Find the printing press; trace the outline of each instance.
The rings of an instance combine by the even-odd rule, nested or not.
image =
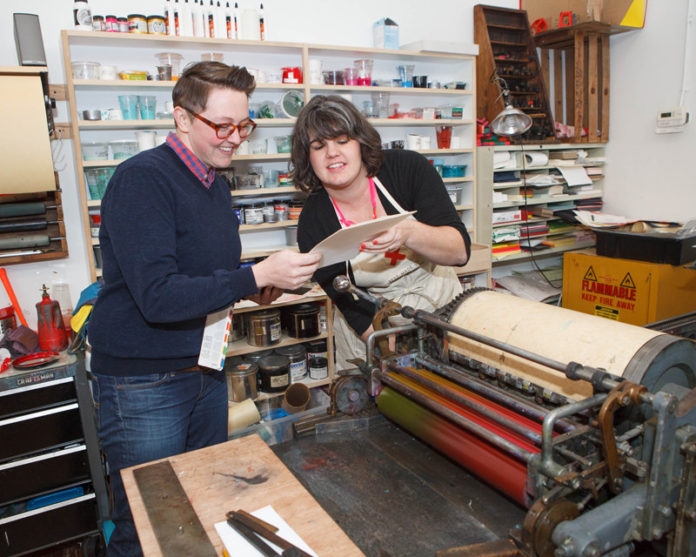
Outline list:
[[[513,555],[570,557],[630,554],[648,541],[661,554],[672,556],[696,555],[696,343],[688,339],[483,289],[471,289],[432,313],[418,310],[367,294],[352,285],[346,277],[336,277],[334,287],[372,301],[379,307],[360,372],[381,413],[528,509],[523,524],[512,533],[505,546],[485,543],[451,555]],[[351,389],[344,396],[351,400]]]

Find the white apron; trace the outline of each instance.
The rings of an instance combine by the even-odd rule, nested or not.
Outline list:
[[[406,247],[402,247],[395,253],[391,252],[372,254],[362,252],[350,261],[356,285],[373,295],[392,300],[402,305],[426,311],[432,311],[441,307],[463,291],[462,287],[453,268],[448,266],[438,266]],[[348,324],[338,308],[335,308],[334,321],[334,332],[336,351],[336,371],[356,367],[347,360],[358,358],[364,360],[366,356],[366,345]],[[399,213],[406,213],[375,176],[374,183]],[[396,325],[404,323],[404,318],[396,316],[389,319],[391,324]],[[348,276],[348,263],[346,263],[346,273]]]

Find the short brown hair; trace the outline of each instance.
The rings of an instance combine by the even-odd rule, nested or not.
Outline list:
[[[334,139],[340,136],[346,136],[359,142],[362,160],[369,177],[375,176],[380,168],[384,158],[380,135],[351,102],[337,95],[323,96],[319,95],[312,98],[299,113],[292,136],[291,163],[292,167],[291,176],[295,187],[305,192],[312,192],[320,190],[322,185],[312,168],[309,157],[310,144],[313,139]]]
[[[235,90],[243,92],[249,97],[255,89],[255,80],[245,67],[229,66],[221,62],[213,61],[202,61],[186,67],[177,81],[172,93],[173,104],[196,112],[201,112],[205,110],[210,88],[217,87]]]

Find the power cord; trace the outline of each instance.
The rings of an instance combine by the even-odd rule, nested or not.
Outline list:
[[[526,173],[526,156],[524,150],[524,145],[521,138],[519,139],[522,157],[522,183],[524,207],[524,214],[525,216],[524,223],[526,234],[527,245],[529,248],[530,259],[535,269],[546,282],[553,288],[561,288],[562,284],[558,285],[554,284],[544,273],[538,264],[534,256],[534,250],[531,244],[529,233],[529,213],[527,200]]]

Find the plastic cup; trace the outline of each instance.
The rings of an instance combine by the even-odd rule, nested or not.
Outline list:
[[[372,99],[375,112],[378,118],[389,118],[389,104],[390,94],[386,92],[372,92]]]
[[[119,101],[122,115],[124,120],[136,120],[138,116],[138,111],[137,107],[138,101],[138,95],[119,95]]]
[[[397,70],[399,74],[401,81],[401,87],[413,87],[413,73],[416,66],[412,64],[402,65],[397,66]]]
[[[290,136],[275,136],[274,139],[275,140],[277,153],[289,153],[291,148],[290,141]]]
[[[437,145],[438,149],[450,149],[452,130],[452,126],[438,126],[436,129],[436,133]]]
[[[140,112],[140,119],[145,120],[154,120],[156,116],[156,96],[138,96],[138,101]]]
[[[172,81],[172,69],[171,65],[165,64],[167,65],[161,65],[157,66],[158,76],[159,81]]]
[[[413,87],[420,88],[426,88],[427,86],[427,76],[423,75],[419,76],[413,76]]]
[[[370,86],[372,82],[372,76],[373,60],[369,59],[359,59],[354,61],[354,65],[356,84],[360,86]]]
[[[345,85],[350,86],[354,86],[358,84],[356,72],[354,68],[345,68],[344,73],[344,81]]]

